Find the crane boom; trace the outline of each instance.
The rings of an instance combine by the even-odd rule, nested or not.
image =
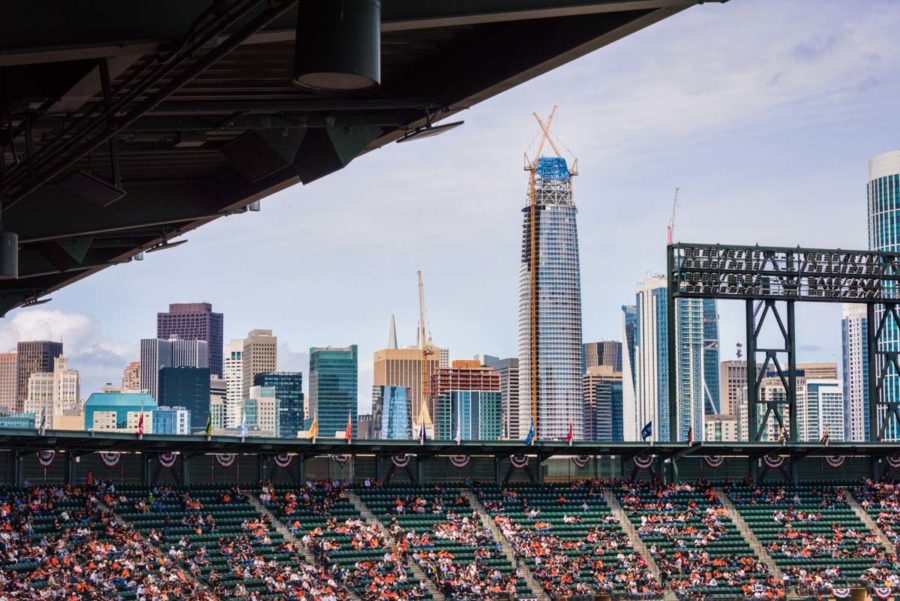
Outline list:
[[[667,245],[673,244],[673,240],[674,230],[677,208],[679,188],[676,186],[675,194],[673,202],[671,215],[669,223],[667,229]]]
[[[421,361],[420,402],[417,420],[417,428],[425,427],[426,431],[433,431],[433,423],[430,415],[429,406],[428,355],[434,352],[429,346],[429,341],[426,333],[427,329],[423,276],[421,270],[417,271],[418,281],[419,317],[418,340],[421,353]]]

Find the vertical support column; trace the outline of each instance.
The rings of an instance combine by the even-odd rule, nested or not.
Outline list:
[[[64,473],[64,483],[71,485],[75,484],[75,455],[70,451],[65,452]]]
[[[306,481],[306,470],[305,465],[307,458],[305,455],[299,454],[297,457],[297,470],[298,486],[304,486]]]
[[[667,345],[668,383],[667,388],[669,415],[669,425],[668,440],[673,443],[679,440],[678,406],[677,371],[676,311],[675,286],[677,285],[674,279],[674,247],[669,245],[667,251],[667,314],[666,318],[667,328]]]
[[[268,457],[260,452],[257,456],[257,467],[258,481],[266,481],[268,478],[267,469],[268,461]]]
[[[11,479],[15,486],[20,487],[22,482],[21,473],[21,459],[20,452],[12,448],[9,453],[10,455],[10,469]]]
[[[785,346],[788,354],[788,382],[789,390],[787,395],[788,407],[790,414],[789,423],[790,435],[789,440],[792,442],[797,442],[799,438],[797,407],[796,356],[795,313],[795,300],[786,300],[787,308],[787,337]]]
[[[502,484],[502,480],[500,472],[500,458],[496,454],[493,456],[494,466],[494,476],[495,483],[498,487]]]
[[[878,341],[875,305],[870,303],[867,307],[867,324],[866,333],[867,355],[867,366],[868,376],[866,384],[868,395],[866,410],[868,411],[868,428],[869,432],[866,441],[873,442],[879,440],[878,415],[879,400],[878,371]],[[877,466],[877,461],[873,459],[873,466]]]
[[[543,485],[544,483],[543,458],[541,455],[537,455],[535,469],[536,467],[536,479],[538,484]]]
[[[141,454],[141,481],[145,487],[152,487],[151,474],[151,456],[145,452]]]
[[[746,366],[747,392],[747,406],[748,410],[746,418],[748,422],[748,440],[754,442],[759,440],[758,423],[758,397],[756,356],[757,350],[754,310],[754,300],[748,299],[745,306],[746,334],[746,351],[747,355]]]
[[[759,457],[750,456],[749,459],[749,474],[753,484],[755,487],[759,481],[759,463],[758,465]]]
[[[417,456],[417,471],[416,476],[418,486],[423,486],[425,481],[425,464],[428,459]]]
[[[190,485],[190,475],[189,464],[190,456],[186,453],[182,453],[181,458],[181,485],[186,487]]]
[[[384,481],[384,471],[381,459],[382,459],[380,455],[376,454],[374,458],[375,466],[375,479],[382,482]]]

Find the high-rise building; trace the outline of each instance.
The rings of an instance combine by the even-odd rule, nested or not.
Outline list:
[[[527,432],[520,432],[519,427],[519,358],[500,359],[486,354],[481,360],[483,365],[490,368],[499,375],[502,407],[501,414],[502,438],[509,440],[516,440],[523,439]]]
[[[421,402],[422,386],[422,350],[414,348],[406,348],[396,349],[388,348],[374,352],[374,371],[373,386],[393,386],[407,389],[413,412],[412,417],[413,423],[417,422]],[[430,380],[433,374],[441,365],[441,349],[434,348],[434,352],[427,354],[426,365],[426,376]],[[429,407],[431,416],[434,416],[434,407]]]
[[[721,415],[736,415],[741,402],[746,399],[748,390],[747,371],[747,361],[742,359],[721,361],[719,379],[720,385]]]
[[[222,431],[225,427],[225,399],[221,397],[211,397],[210,402],[210,420],[213,431]]]
[[[450,367],[437,369],[432,377],[431,389],[434,400],[435,412],[435,438],[442,440],[453,440],[459,428],[461,440],[499,440],[502,434],[501,412],[500,376],[490,368],[482,366],[478,360],[458,360],[452,362]]]
[[[14,412],[17,407],[17,353],[14,351],[6,353],[0,353],[0,411],[5,412]]]
[[[714,299],[677,299],[676,304],[675,327],[677,345],[676,372],[678,407],[678,438],[686,441],[690,431],[698,441],[704,433],[704,418],[708,410],[719,412],[719,365],[717,311]],[[670,424],[669,408],[668,363],[669,358],[666,280],[665,276],[647,276],[636,292],[635,365],[636,428],[642,428],[651,421],[654,440],[669,440]]]
[[[152,412],[152,432],[156,434],[187,435],[191,433],[190,425],[191,423],[190,411],[183,407],[174,407],[162,406]]]
[[[583,378],[584,402],[584,440],[609,441],[620,442],[624,440],[623,419],[623,376],[622,372],[615,371],[612,365],[595,365],[587,368]]]
[[[606,340],[608,341],[590,342],[583,344],[584,364],[584,368],[586,371],[591,367],[604,365],[609,366],[616,372],[622,372],[622,341]]]
[[[63,343],[51,341],[24,341],[17,344],[17,369],[16,410],[21,412],[28,394],[28,382],[31,375],[36,372],[52,373],[54,368],[54,359],[63,354]]]
[[[900,149],[873,156],[870,160],[867,187],[868,226],[869,250],[895,252],[900,251]],[[886,324],[879,343],[879,351],[900,352],[900,331],[894,321],[889,319]],[[890,369],[883,384],[883,400],[889,402],[900,402],[900,375]],[[894,441],[900,439],[900,424],[893,419],[887,424],[883,440]],[[878,413],[879,430],[887,419],[883,407]],[[884,308],[876,307],[876,318],[880,321]],[[878,433],[870,433],[873,439]]]
[[[242,399],[249,398],[250,389],[257,374],[275,372],[277,368],[277,337],[273,335],[271,330],[256,329],[251,331],[243,342],[243,346],[241,358],[242,366]]]
[[[359,440],[373,440],[373,414],[360,414],[358,417],[357,427]]]
[[[242,418],[254,435],[259,436],[273,437],[277,436],[280,429],[280,404],[274,387],[253,385],[250,390],[249,398],[244,401],[243,406],[244,414]]]
[[[371,438],[382,440],[408,440],[413,438],[412,427],[412,404],[408,388],[396,386],[373,386],[372,399],[372,419]]]
[[[337,434],[343,436],[349,415],[354,439],[357,433],[358,399],[358,350],[356,345],[342,348],[311,348],[309,374],[310,414],[317,419],[320,435],[324,437],[333,437]]]
[[[222,314],[213,312],[211,303],[178,303],[169,305],[169,312],[161,312],[157,314],[157,339],[177,338],[183,340],[202,340],[208,343],[210,373],[219,376],[223,376],[223,337],[224,327]]]
[[[80,395],[79,372],[68,368],[68,359],[62,355],[54,359],[54,368],[51,373],[35,372],[29,377],[28,391],[23,410],[28,413],[34,413],[38,422],[48,428],[53,427],[54,420],[65,413],[80,410]]]
[[[638,423],[639,419],[637,414],[636,397],[635,346],[637,327],[637,307],[633,305],[622,305],[622,336],[623,398],[623,441],[638,441],[640,430],[646,422]]]
[[[838,366],[836,362],[808,362],[806,363],[797,363],[796,368],[798,372],[802,372],[806,379],[821,379],[838,380]]]
[[[845,433],[847,441],[863,442],[869,439],[869,424],[868,355],[867,332],[868,325],[866,304],[842,304],[842,357]]]
[[[158,401],[160,405],[185,407],[191,413],[191,431],[202,431],[205,427],[210,414],[210,394],[209,389],[210,377],[209,368],[183,367],[165,367],[159,370],[159,378]]]
[[[558,157],[540,157],[535,168],[533,190],[536,217],[532,225],[530,205],[524,208],[523,238],[519,276],[519,432],[528,432],[536,412],[535,428],[538,438],[549,440],[565,438],[571,425],[576,439],[583,439],[582,378],[582,326],[579,254],[575,206],[570,172],[565,159]],[[537,326],[532,338],[532,320]],[[531,364],[533,347],[536,365]],[[532,280],[532,262],[536,273]]]
[[[140,391],[147,391],[154,399],[158,401],[159,375],[160,370],[164,368],[179,368],[183,367],[202,368],[208,369],[209,364],[208,343],[200,340],[158,339],[142,339],[140,350]],[[209,383],[207,379],[207,393]]]
[[[805,378],[805,394],[798,394],[798,417],[799,437],[800,441],[817,442],[827,431],[830,442],[844,442],[843,389],[840,381],[836,379],[815,379]]]
[[[242,357],[244,345],[244,339],[238,339],[229,341],[226,347],[223,363],[223,370],[226,383],[226,392],[223,410],[223,418],[225,427],[233,428],[239,426],[241,418],[240,416],[242,403],[245,398],[243,382],[243,362]]]
[[[255,386],[269,387],[274,388],[276,397],[279,402],[279,419],[277,436],[284,437],[296,438],[299,431],[304,430],[304,395],[302,391],[303,381],[301,372],[272,372],[274,373],[256,374],[254,381]]]
[[[123,371],[122,388],[122,392],[141,392],[140,385],[140,361],[134,361],[129,363]]]
[[[703,440],[707,441],[724,442],[734,442],[738,440],[739,433],[738,418],[734,415],[724,413],[716,415],[707,415],[705,419]]]

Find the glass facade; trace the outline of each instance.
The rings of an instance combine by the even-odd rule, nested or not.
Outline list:
[[[159,404],[172,407],[177,406],[186,408],[190,413],[191,418],[190,427],[192,432],[204,430],[209,416],[210,398],[210,370],[206,368],[182,367],[168,367],[159,370],[159,390],[158,394]]]
[[[436,404],[437,409],[436,438],[440,440],[455,440],[458,424],[462,441],[481,440],[500,440],[502,432],[501,418],[502,406],[501,393],[497,391],[469,390],[452,390],[439,395]]]
[[[354,439],[357,435],[358,401],[358,350],[356,345],[344,348],[310,348],[310,416],[317,418],[320,436],[324,438],[334,437],[337,432],[342,436],[346,428],[348,415],[351,421]]]
[[[279,415],[278,426],[278,437],[284,437],[295,438],[300,430],[304,430],[304,395],[302,391],[302,372],[274,372],[270,373],[258,374],[254,377],[254,385],[275,388],[275,397],[279,400],[278,411]]]
[[[576,439],[583,439],[582,376],[583,372],[580,273],[576,215],[570,174],[564,159],[543,157],[538,160],[535,179],[537,270],[537,320],[538,334],[537,431],[539,439],[558,440],[565,438],[571,424]],[[519,290],[519,433],[528,432],[532,416],[531,360],[531,236],[530,207],[523,208],[524,217]]]
[[[868,237],[870,250],[895,252],[900,251],[900,151],[893,151],[872,157],[869,164],[869,177],[867,187],[868,225]],[[879,343],[879,351],[900,352],[900,332],[893,320],[888,320]],[[900,400],[900,376],[892,368],[886,377],[884,385],[884,400],[892,402]],[[885,432],[884,440],[898,440],[900,436],[900,425],[894,420],[890,421]],[[876,307],[876,317],[880,321],[883,311],[882,307]],[[884,413],[879,416],[879,424],[883,423]]]
[[[390,440],[408,440],[413,438],[411,416],[412,411],[408,388],[400,386],[374,386],[372,402],[372,438]]]
[[[861,304],[845,304],[843,308],[842,329],[842,358],[845,438],[849,441],[862,442],[869,439],[869,419],[868,360],[867,329],[868,323],[866,306]]]

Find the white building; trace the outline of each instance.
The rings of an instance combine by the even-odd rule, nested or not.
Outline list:
[[[835,379],[808,379],[806,383],[804,396],[798,395],[798,425],[800,432],[800,439],[809,442],[819,441],[827,430],[830,442],[837,442],[844,441],[844,407],[843,388],[841,382]]]
[[[30,375],[28,383],[28,391],[24,406],[24,412],[34,413],[38,424],[44,424],[49,428],[53,428],[53,420],[67,412],[77,411],[80,407],[80,388],[79,371],[68,369],[68,361],[66,357],[60,356],[54,359],[54,371],[50,373],[40,372],[35,372]]]
[[[223,364],[223,374],[226,384],[226,390],[222,427],[238,427],[241,419],[241,409],[244,398],[243,373],[243,363],[242,356],[244,345],[244,339],[236,339],[230,341],[225,348]]]
[[[867,385],[868,381],[867,314],[866,304],[842,304],[842,355],[844,406],[844,429],[848,441],[861,442],[866,440],[869,428],[868,418],[869,414]]]

